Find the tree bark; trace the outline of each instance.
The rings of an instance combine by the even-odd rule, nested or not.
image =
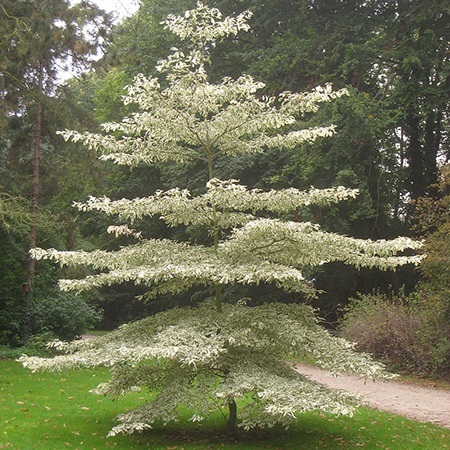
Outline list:
[[[433,185],[437,182],[438,174],[438,164],[437,164],[439,149],[441,142],[441,132],[442,112],[438,110],[439,111],[430,112],[426,120],[425,127],[425,139],[424,162],[424,167],[425,179],[428,187],[427,191],[428,195],[437,194],[437,190],[429,187]]]
[[[40,185],[40,154],[41,140],[42,118],[42,96],[43,90],[44,62],[40,60],[39,67],[38,89],[37,96],[37,113],[34,146],[33,169],[32,196],[31,222],[30,235],[30,250],[35,249],[37,244],[37,214],[39,205]],[[25,313],[22,335],[22,338],[25,342],[30,336],[32,331],[33,309],[33,287],[36,261],[29,252],[28,259],[28,269],[25,293],[26,298]]]
[[[233,434],[236,432],[237,424],[237,406],[235,401],[231,400],[228,404],[229,410],[229,416],[227,424],[226,429],[227,434]]]
[[[424,151],[420,137],[421,133],[420,126],[420,118],[416,112],[409,111],[407,119],[408,123],[409,144],[407,149],[408,153],[407,156],[409,164],[409,174],[410,190],[412,198],[416,199],[423,196],[426,190],[426,184],[424,181]]]
[[[39,205],[40,185],[39,187],[40,177],[40,152],[41,140],[42,118],[42,103],[43,81],[44,64],[41,60],[39,68],[38,95],[37,115],[35,135],[33,166],[33,178],[32,201],[32,219],[30,235],[30,250],[36,248],[37,240],[37,213]],[[28,281],[31,287],[35,270],[35,259],[29,256],[28,275]]]

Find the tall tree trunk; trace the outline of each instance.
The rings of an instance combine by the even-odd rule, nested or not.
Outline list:
[[[416,112],[410,111],[407,118],[409,140],[409,144],[407,148],[407,155],[409,166],[409,172],[410,190],[412,198],[416,199],[424,195],[427,185],[424,181],[424,159],[423,148],[420,137],[421,132],[420,129],[420,118]]]
[[[441,141],[441,133],[442,111],[437,111],[435,112],[430,112],[425,124],[425,138],[424,161],[424,165],[425,179],[428,187],[429,187],[437,182],[438,174],[437,160]],[[428,194],[437,194],[437,192],[430,192],[430,188],[428,188]]]
[[[40,152],[41,140],[42,118],[42,103],[43,81],[43,62],[41,62],[39,68],[38,95],[37,115],[34,146],[33,171],[32,207],[32,221],[30,235],[30,249],[36,248],[37,240],[37,213],[39,205],[40,185],[39,187],[40,177]],[[28,277],[28,281],[32,283],[35,270],[35,259],[30,257],[29,256]]]
[[[40,154],[41,140],[42,118],[42,99],[43,87],[44,65],[43,61],[39,62],[39,73],[37,99],[37,113],[35,135],[34,146],[33,169],[32,196],[32,217],[30,233],[30,250],[35,249],[37,244],[37,216],[39,204],[40,186],[39,187],[40,177]],[[32,330],[33,291],[33,287],[36,261],[29,253],[28,258],[28,267],[27,280],[25,292],[26,296],[26,302],[24,323],[22,337],[25,341],[29,338]]]

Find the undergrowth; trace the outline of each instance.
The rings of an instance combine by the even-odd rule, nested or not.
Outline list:
[[[428,298],[422,292],[411,296],[398,295],[390,297],[381,293],[361,295],[351,301],[340,324],[340,333],[346,339],[357,344],[357,349],[371,354],[378,360],[382,361],[393,371],[425,377],[430,377],[450,380],[450,329],[448,320],[439,308],[439,303]]]

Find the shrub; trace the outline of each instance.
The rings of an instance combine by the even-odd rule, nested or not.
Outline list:
[[[0,225],[0,345],[13,346],[19,345],[20,341],[20,334],[24,312],[24,297],[21,284],[26,278],[26,271],[22,268],[26,266],[26,251],[23,250],[23,243],[19,236],[14,235],[7,233]]]
[[[340,331],[345,338],[356,343],[358,350],[372,353],[375,358],[384,361],[392,368],[414,371],[415,352],[417,348],[417,337],[420,326],[420,322],[404,299],[397,297],[390,299],[383,294],[375,293],[376,294],[361,295],[351,300],[341,324]]]
[[[341,321],[340,330],[343,337],[357,344],[357,350],[371,353],[376,358],[387,364],[391,369],[413,374],[440,377],[447,377],[449,370],[450,342],[449,326],[437,301],[432,302],[426,296],[425,292],[421,291],[413,296],[407,297],[402,295],[390,297],[380,293],[361,295],[351,300]]]
[[[47,333],[52,333],[58,338],[64,340],[71,340],[84,333],[102,319],[102,313],[93,306],[87,303],[84,299],[73,294],[63,293],[55,288],[48,290],[45,294],[36,295],[34,302],[34,324],[33,335]]]
[[[18,359],[24,354],[43,357],[48,357],[53,356],[57,353],[54,349],[46,347],[50,341],[55,340],[56,336],[52,332],[48,332],[31,336],[23,346],[0,345],[0,360],[7,359]]]
[[[422,352],[421,357],[422,372],[437,377],[450,378],[450,332],[449,301],[449,293],[428,290],[423,286],[416,299],[416,306],[421,325],[418,338],[418,343]]]

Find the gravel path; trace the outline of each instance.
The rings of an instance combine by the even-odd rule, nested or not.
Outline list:
[[[416,386],[395,381],[379,382],[365,381],[353,375],[342,375],[337,378],[331,376],[329,372],[316,367],[301,365],[296,365],[296,370],[314,380],[333,388],[343,389],[350,392],[364,395],[371,407],[388,412],[397,414],[423,422],[429,422],[443,427],[450,428],[450,390],[443,390]]]

